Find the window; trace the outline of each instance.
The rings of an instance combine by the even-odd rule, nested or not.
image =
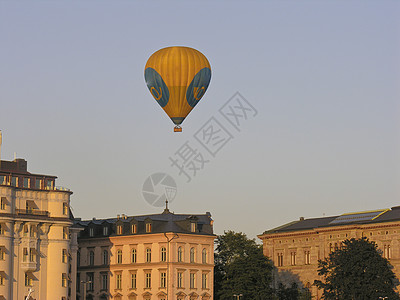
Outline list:
[[[108,251],[109,250],[103,250],[103,265],[107,265],[109,264]]]
[[[146,250],[146,262],[151,262],[151,250],[152,249],[148,248]]]
[[[5,229],[5,225],[1,223],[0,224],[0,235],[4,235]]]
[[[26,176],[23,180],[23,187],[25,188],[29,188],[30,186],[30,178],[26,178]]]
[[[383,254],[384,258],[389,259],[391,258],[391,250],[390,245],[384,245],[384,249]]]
[[[6,185],[7,183],[7,177],[4,175],[0,175],[0,185]]]
[[[131,289],[136,289],[136,280],[137,278],[136,273],[131,273]]]
[[[178,256],[177,254],[178,258],[177,256],[178,262],[182,262],[183,252],[181,245],[179,248],[178,246]]]
[[[81,282],[80,278],[80,274],[78,271],[77,275],[76,286],[76,291],[79,292],[80,292],[80,288]]]
[[[161,261],[164,262],[166,261],[167,253],[166,254],[166,249],[167,248],[163,247],[161,249]]]
[[[5,247],[4,246],[0,246],[0,260],[5,260]]]
[[[117,290],[123,289],[122,288],[122,274],[117,274],[115,286]]]
[[[25,286],[31,287],[33,285],[32,276],[31,274],[27,273],[25,273]]]
[[[62,287],[67,287],[67,276],[64,272],[62,275]]]
[[[1,286],[4,285],[4,275],[0,273],[0,284]]]
[[[193,246],[190,250],[190,262],[193,263],[195,262],[195,250]]]
[[[18,182],[18,178],[14,176],[12,176],[11,181],[11,185],[15,187],[16,187]]]
[[[332,253],[333,251],[333,247],[331,242],[329,245],[329,253]]]
[[[62,249],[62,261],[63,263],[67,263],[67,255],[68,257],[67,250],[66,249]]]
[[[202,287],[203,289],[207,289],[208,288],[207,279],[207,275],[208,274],[204,273],[202,275]]]
[[[291,265],[294,266],[296,265],[296,252],[291,252]]]
[[[195,273],[190,273],[190,288],[193,289],[195,288]]]
[[[78,250],[77,255],[77,267],[80,267],[80,253]]]
[[[137,233],[137,225],[135,224],[131,224],[131,233],[133,234]]]
[[[5,197],[1,197],[1,203],[0,208],[1,210],[5,210],[6,208],[6,203],[7,201]]]
[[[30,248],[29,257],[29,261],[31,262],[35,262],[36,260],[36,249],[34,248]]]
[[[64,202],[63,205],[63,215],[68,216],[68,209],[69,211],[68,203]]]
[[[283,266],[283,253],[278,253],[277,256],[278,256],[277,263],[278,267]]]
[[[120,235],[122,234],[122,228],[123,230],[122,225],[117,225],[117,234]]]
[[[69,237],[68,227],[64,227],[63,230],[63,239],[68,239]]]
[[[162,288],[166,288],[166,272],[161,272],[160,275],[160,287]]]
[[[95,228],[91,227],[89,229],[89,236],[92,237],[94,236],[94,229]]]
[[[146,273],[145,276],[145,288],[151,288],[151,273]]]
[[[183,288],[183,274],[182,272],[178,272],[177,275],[177,287],[179,288]]]
[[[47,180],[46,183],[46,189],[51,190],[53,189],[54,184],[53,180]]]
[[[207,263],[207,251],[204,247],[202,251],[202,263],[205,264]]]
[[[29,229],[28,225],[25,224],[23,228],[23,236],[26,237],[27,237],[29,233]]]
[[[89,251],[89,265],[92,266],[94,265],[94,251]]]
[[[103,229],[103,235],[106,236],[108,235],[108,226],[104,226]]]
[[[191,232],[196,232],[196,223],[192,222],[191,225]]]
[[[131,252],[131,261],[132,263],[136,263],[137,261],[137,253],[136,249],[132,249]]]
[[[28,254],[29,256],[28,252],[28,248],[23,248],[23,262],[27,262],[28,260]]]
[[[108,275],[106,274],[101,274],[101,289],[103,290],[107,290],[108,288]]]
[[[152,228],[152,224],[150,223],[146,223],[146,232],[149,233],[151,232]]]
[[[87,273],[87,291],[93,291],[94,289],[94,273],[90,272],[92,273]]]
[[[37,189],[41,189],[42,187],[42,180],[37,178],[35,180],[35,188]]]
[[[30,228],[30,237],[35,237],[36,235],[36,227],[33,225],[31,225]]]
[[[310,264],[310,251],[306,251],[304,252],[305,256],[305,264],[308,265]]]
[[[122,250],[118,250],[117,253],[117,264],[122,264]]]

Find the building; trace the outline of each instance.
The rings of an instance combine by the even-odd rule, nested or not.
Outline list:
[[[70,195],[73,193],[66,189],[55,187],[56,176],[34,174],[27,171],[27,162],[21,158],[13,161],[0,161],[0,295],[0,299],[24,299],[32,288],[31,299],[75,299],[75,293],[76,263],[73,259],[77,252],[77,231],[70,228],[73,224],[70,214]]]
[[[321,299],[322,291],[313,286],[314,280],[320,279],[317,273],[319,259],[324,259],[331,252],[341,247],[341,243],[344,239],[367,237],[372,241],[376,242],[384,257],[388,259],[393,266],[393,270],[397,277],[400,278],[400,206],[389,209],[382,209],[373,211],[353,213],[346,213],[338,216],[304,219],[300,219],[267,231],[258,236],[263,242],[264,255],[270,257],[278,270],[277,277],[287,281],[298,280],[311,290],[314,299]]]
[[[140,299],[149,300],[196,299],[211,300],[213,293],[213,270],[214,264],[213,253],[214,245],[213,222],[210,213],[198,215],[175,214],[166,209],[160,214],[133,216],[120,215],[115,218],[105,219],[96,219],[85,221],[77,219],[75,224],[83,228],[79,236],[78,273],[78,296],[85,296],[89,299],[126,299],[133,300]]]

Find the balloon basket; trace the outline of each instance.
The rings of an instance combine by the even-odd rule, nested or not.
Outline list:
[[[182,128],[179,126],[175,126],[174,128],[174,132],[182,132]]]

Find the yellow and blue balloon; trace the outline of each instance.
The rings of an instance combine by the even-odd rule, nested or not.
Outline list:
[[[205,93],[209,85],[211,78],[211,67],[206,57],[200,52],[192,48],[176,46],[161,49],[151,55],[146,64],[145,69],[145,80],[151,94],[171,119],[175,125],[174,131],[178,132],[182,131],[180,125],[190,112],[198,103]]]

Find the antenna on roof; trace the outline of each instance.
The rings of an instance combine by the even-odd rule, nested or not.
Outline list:
[[[164,209],[163,214],[171,213],[170,212],[168,208],[168,199],[167,197],[165,201],[166,205],[166,208]]]

